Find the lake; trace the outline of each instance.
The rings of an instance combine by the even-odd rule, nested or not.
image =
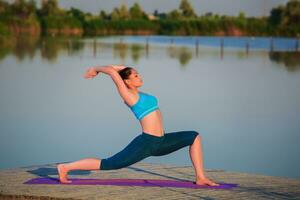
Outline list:
[[[300,54],[297,39],[279,38],[186,37],[156,36],[115,36],[92,38],[18,38],[10,42],[8,46],[0,47],[0,160],[0,169],[61,162],[69,162],[88,157],[106,158],[120,151],[135,137],[141,133],[141,127],[131,111],[122,101],[111,78],[103,73],[91,80],[84,79],[83,75],[88,67],[97,65],[120,64],[134,67],[141,74],[144,84],[139,90],[156,96],[162,113],[165,131],[197,130],[203,138],[204,163],[205,169],[216,169],[294,178],[300,178],[300,162],[299,158],[300,146]],[[187,147],[161,157],[149,157],[141,162],[173,164],[179,166],[192,166]]]

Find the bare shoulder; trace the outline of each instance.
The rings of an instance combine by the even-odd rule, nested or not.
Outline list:
[[[130,94],[128,98],[126,99],[124,99],[124,101],[127,105],[132,106],[135,104],[136,104],[140,97],[139,98],[139,94],[134,94],[133,92],[129,91]]]

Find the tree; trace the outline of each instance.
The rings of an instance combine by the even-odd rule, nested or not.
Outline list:
[[[194,11],[193,8],[188,1],[189,0],[182,0],[180,5],[179,8],[182,12],[182,14],[183,16],[188,18],[192,18],[197,16]]]
[[[119,10],[119,17],[122,19],[128,19],[130,15],[128,11],[127,6],[124,4],[122,4]]]
[[[271,25],[277,26],[281,25],[282,26],[298,25],[299,27],[300,17],[300,1],[295,0],[291,0],[285,5],[287,6],[279,6],[271,10],[270,16],[268,20]]]
[[[291,0],[287,3],[285,11],[285,18],[284,16],[283,23],[286,25],[298,25],[299,27],[300,19],[300,1],[296,0]]]
[[[247,24],[247,20],[244,12],[239,12],[239,14],[237,18],[236,19],[236,25],[241,29],[245,29]]]
[[[133,19],[140,19],[144,17],[145,15],[144,11],[142,10],[138,3],[133,3],[135,4],[131,7],[129,13],[130,11],[130,17]]]
[[[109,19],[109,15],[103,10],[101,10],[99,16],[99,17],[101,20],[105,20]]]
[[[246,17],[244,12],[239,12],[238,18],[241,20],[245,20]]]
[[[0,1],[0,14],[6,12],[7,12],[8,8],[9,8],[9,4],[8,3],[1,0]]]
[[[111,19],[114,20],[119,20],[120,18],[120,12],[118,8],[114,8],[111,14]]]
[[[80,10],[76,8],[71,7],[71,8],[68,12],[71,16],[77,18],[79,21],[84,22],[85,20],[85,14]]]
[[[167,15],[167,19],[177,20],[181,18],[182,17],[181,13],[177,10],[175,10],[177,9],[173,10]]]
[[[282,6],[278,6],[280,7],[274,8],[272,9],[271,12],[270,16],[268,20],[269,24],[274,25],[272,26],[276,26],[280,25],[283,19],[284,15],[284,7]]]
[[[59,9],[57,0],[42,0],[41,13],[44,16],[55,15],[60,14],[60,9]]]
[[[26,18],[29,17],[30,14],[35,14],[36,8],[36,6],[34,0],[29,0],[31,1],[27,2],[24,0],[16,0],[12,5],[12,10],[14,14],[22,18]]]

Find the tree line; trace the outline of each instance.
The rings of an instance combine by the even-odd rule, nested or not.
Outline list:
[[[129,8],[124,4],[119,7],[114,8],[110,13],[100,10],[98,14],[92,14],[88,12],[84,12],[76,8],[64,9],[59,7],[57,0],[41,0],[41,8],[37,8],[35,0],[16,0],[11,3],[0,0],[0,35],[4,36],[20,34],[41,35],[125,35],[131,34],[144,35],[156,34],[165,35],[203,35],[226,36],[276,36],[299,37],[300,33],[300,1],[296,0],[289,0],[286,4],[273,8],[270,12],[269,16],[257,17],[248,17],[241,11],[238,16],[230,16],[214,14],[210,12],[200,16],[198,16],[191,5],[188,0],[182,0],[178,8],[166,13],[161,13],[156,10],[150,14],[145,12],[139,4],[135,3]]]

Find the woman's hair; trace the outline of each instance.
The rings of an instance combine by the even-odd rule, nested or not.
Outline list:
[[[131,67],[127,67],[117,72],[119,73],[119,74],[123,80],[126,79],[128,79],[131,74],[131,70],[134,68]]]

